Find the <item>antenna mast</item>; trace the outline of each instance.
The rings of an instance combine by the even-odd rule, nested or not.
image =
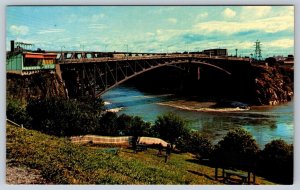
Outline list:
[[[261,51],[261,42],[257,40],[255,43],[255,59],[258,60],[262,60]]]

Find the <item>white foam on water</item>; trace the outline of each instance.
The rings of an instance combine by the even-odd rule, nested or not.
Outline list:
[[[118,107],[120,108],[115,108],[107,110],[105,111],[109,112],[113,112],[116,113],[124,109],[122,108],[124,107]]]
[[[112,103],[105,101],[104,100],[104,105],[110,105]]]

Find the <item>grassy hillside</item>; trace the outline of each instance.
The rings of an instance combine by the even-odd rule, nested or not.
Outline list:
[[[194,158],[192,154],[171,154],[171,159],[166,163],[164,163],[164,158],[156,156],[157,150],[153,149],[148,149],[147,151],[134,154],[131,149],[122,148],[118,156],[103,152],[101,147],[77,145],[71,144],[69,140],[46,135],[36,131],[18,128],[7,124],[7,159],[10,164],[23,165],[31,168],[40,170],[42,176],[46,179],[48,183],[61,184],[222,184],[221,181],[214,181],[214,168],[199,164]],[[258,176],[257,184],[272,184]]]

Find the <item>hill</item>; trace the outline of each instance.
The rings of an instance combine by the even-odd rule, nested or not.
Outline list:
[[[104,147],[85,145],[76,145],[71,143],[69,139],[56,137],[43,134],[33,130],[24,129],[7,124],[7,165],[21,167],[26,167],[31,169],[38,170],[40,174],[46,183],[57,184],[223,184],[222,181],[218,181],[214,180],[214,168],[199,163],[192,154],[187,153],[183,154],[171,154],[170,160],[165,164],[164,158],[156,156],[157,150],[151,149],[136,154],[130,149],[123,147],[118,155],[114,155],[103,151]],[[267,181],[260,177],[257,177],[256,184],[273,184]]]

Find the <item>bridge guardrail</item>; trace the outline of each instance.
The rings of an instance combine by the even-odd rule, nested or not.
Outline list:
[[[136,60],[144,60],[161,59],[168,58],[166,59],[175,58],[201,58],[205,59],[226,60],[248,61],[250,61],[250,58],[227,57],[213,56],[207,56],[191,54],[186,54],[182,55],[157,55],[147,56],[134,56],[114,57],[110,57],[90,58],[84,58],[72,59],[66,58],[68,59],[62,59],[58,61],[60,65],[61,64],[79,63],[90,62],[88,63],[97,62],[107,62],[118,61],[122,61],[131,60],[129,61]]]

